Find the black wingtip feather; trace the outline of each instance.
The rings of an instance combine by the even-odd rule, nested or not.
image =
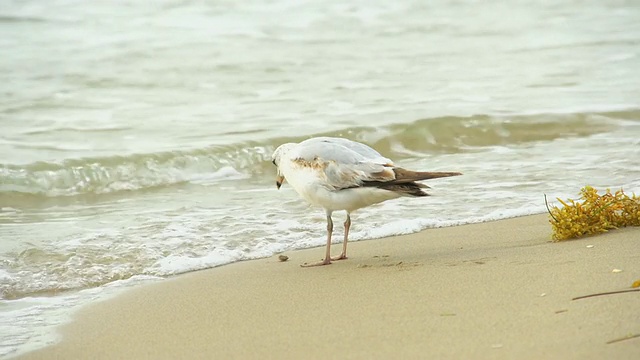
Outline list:
[[[424,187],[422,184],[414,183],[390,184],[381,183],[376,186],[378,188],[399,193],[403,194],[403,195],[419,197],[426,196],[430,195],[421,189]]]

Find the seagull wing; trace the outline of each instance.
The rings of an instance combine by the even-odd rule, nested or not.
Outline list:
[[[392,160],[384,157],[374,149],[364,144],[346,139],[342,138],[324,137],[316,137],[300,142],[297,147],[299,156],[306,159],[316,157],[321,157],[327,160],[333,160],[341,163],[350,164],[356,164],[364,162],[368,162],[392,166],[393,164]]]
[[[373,149],[363,144],[340,138],[319,137],[300,142],[290,154],[290,159],[299,166],[314,168],[319,174],[325,184],[333,190],[337,190],[362,186],[366,182],[385,182],[394,180],[393,162],[389,159],[384,157]]]

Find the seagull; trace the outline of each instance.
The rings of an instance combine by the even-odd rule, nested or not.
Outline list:
[[[327,137],[314,137],[298,143],[286,143],[279,146],[272,155],[272,162],[277,168],[276,186],[278,190],[286,180],[300,196],[309,203],[325,209],[327,222],[327,238],[325,259],[320,262],[300,265],[306,267],[331,264],[331,261],[347,259],[347,244],[351,221],[350,214],[356,210],[399,197],[416,197],[429,196],[421,189],[429,187],[416,181],[461,175],[459,172],[421,172],[408,170],[395,166],[393,162],[365,144],[343,138]],[[338,257],[331,258],[331,248],[333,227],[332,212],[346,210],[347,216],[344,225],[344,236],[342,252]]]

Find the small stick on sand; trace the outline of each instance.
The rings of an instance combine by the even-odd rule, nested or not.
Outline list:
[[[640,291],[640,289],[627,289],[629,290],[624,290],[609,292],[599,293],[581,296],[573,298],[572,300],[576,300],[581,299],[592,297],[607,295],[617,294],[631,292],[636,292]]]
[[[547,210],[549,214],[557,224],[558,220],[554,217],[549,208],[548,202],[547,201],[547,197],[545,193],[544,195],[545,205]]]
[[[629,334],[629,335],[606,342],[606,344],[611,344],[627,340],[640,337],[640,334]]]

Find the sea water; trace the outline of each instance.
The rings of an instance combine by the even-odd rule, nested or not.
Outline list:
[[[271,154],[280,143],[300,141],[313,136],[341,136],[368,144],[403,167],[420,171],[463,171],[463,176],[430,181],[432,197],[397,199],[353,213],[352,240],[365,240],[427,229],[545,212],[544,197],[575,198],[583,185],[640,192],[640,3],[629,1],[576,1],[487,3],[478,1],[223,1],[165,0],[152,2],[55,0],[4,1],[0,6],[0,322],[0,356],[8,356],[55,341],[55,326],[68,320],[71,310],[127,287],[186,272],[325,244],[325,218],[323,210],[309,207],[287,185],[276,191]],[[333,220],[340,223],[345,215],[336,213]]]

